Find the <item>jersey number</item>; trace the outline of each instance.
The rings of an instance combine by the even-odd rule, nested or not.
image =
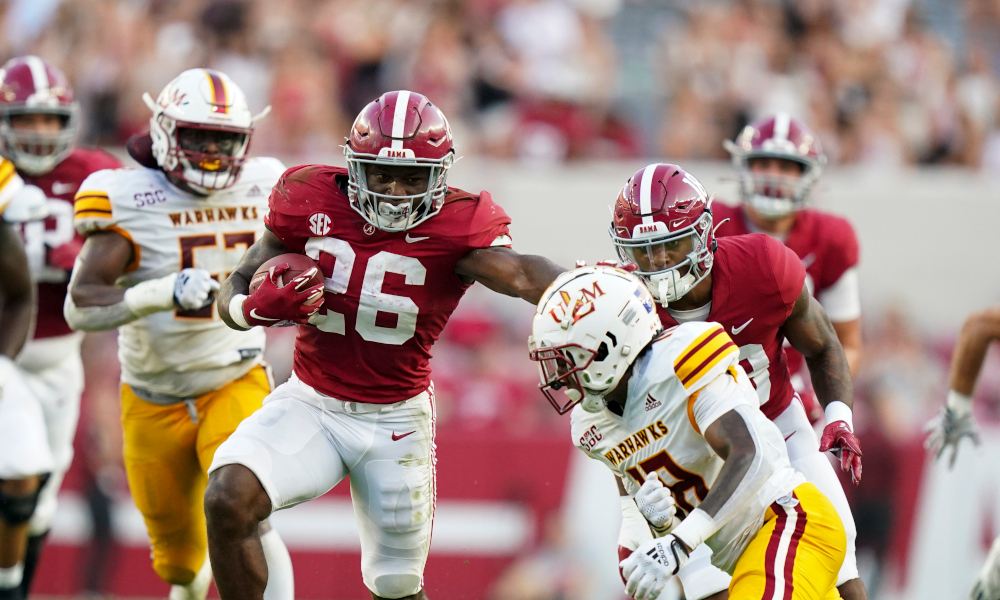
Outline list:
[[[667,485],[675,499],[678,506],[689,514],[694,508],[692,500],[687,494],[692,494],[700,503],[707,496],[709,489],[701,476],[682,469],[671,457],[667,451],[664,450],[640,462],[637,466],[627,469],[627,473],[641,486],[645,480],[645,475],[651,472],[657,472],[661,480],[665,482],[673,479],[675,483]]]
[[[39,282],[57,283],[69,280],[66,271],[48,264],[48,251],[59,247],[72,241],[75,234],[73,223],[74,212],[72,204],[61,200],[51,198],[46,201],[49,214],[48,219],[25,222],[22,227],[22,235],[31,273]]]
[[[178,238],[180,248],[181,268],[201,268],[207,270],[221,283],[235,267],[242,255],[255,242],[255,235],[253,231],[218,234],[206,234],[186,236]],[[215,315],[214,304],[198,310],[175,310],[175,317],[190,319],[213,319]],[[196,260],[196,249],[198,256],[201,260]]]
[[[367,341],[400,346],[414,336],[419,308],[411,298],[381,292],[386,272],[405,276],[405,285],[424,285],[427,269],[415,258],[382,251],[368,259],[359,300],[355,329]],[[356,262],[356,253],[348,242],[340,239],[324,237],[309,239],[305,246],[306,254],[318,262],[324,262],[321,255],[328,255],[334,259],[332,274],[325,281],[325,293],[345,294]],[[345,315],[328,309],[322,316],[312,318],[310,322],[323,332],[346,335]],[[375,320],[380,312],[397,316],[395,326],[378,325]]]
[[[749,344],[739,347],[739,353],[740,365],[748,375],[758,395],[760,405],[764,404],[769,400],[771,387],[769,372],[769,359],[762,345],[756,344]]]

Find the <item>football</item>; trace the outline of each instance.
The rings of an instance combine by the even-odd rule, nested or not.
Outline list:
[[[254,293],[263,283],[271,268],[284,264],[288,264],[289,268],[277,278],[276,283],[279,288],[299,275],[313,267],[317,267],[317,263],[309,257],[301,254],[293,253],[286,253],[275,257],[262,264],[255,272],[250,282],[249,289],[250,294]],[[302,289],[323,283],[324,279],[318,269],[311,281]]]

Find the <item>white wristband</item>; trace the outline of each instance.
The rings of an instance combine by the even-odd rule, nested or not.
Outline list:
[[[138,317],[161,311],[174,309],[174,292],[177,273],[163,277],[141,282],[127,289],[124,295],[124,301],[129,311]]]
[[[695,508],[671,533],[687,545],[688,549],[692,550],[701,544],[718,530],[715,520],[704,511],[699,508]]]
[[[246,320],[243,309],[243,305],[248,296],[241,294],[237,294],[232,297],[228,306],[228,309],[230,317],[237,325],[247,330],[251,328],[251,326]]]
[[[834,401],[827,405],[825,409],[826,423],[828,425],[837,421],[844,421],[847,425],[848,429],[853,433],[853,414],[851,408],[841,401]]]
[[[958,417],[964,417],[968,415],[972,412],[973,399],[972,396],[966,395],[953,390],[949,390],[946,403],[947,407],[951,409]]]

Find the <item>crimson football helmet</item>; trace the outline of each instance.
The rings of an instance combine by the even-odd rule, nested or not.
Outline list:
[[[609,231],[621,261],[638,265],[636,272],[647,284],[653,295],[664,307],[682,297],[709,274],[714,258],[715,243],[710,198],[701,183],[692,175],[676,165],[659,163],[646,166],[633,174],[620,193],[613,208],[613,220]],[[685,259],[669,267],[657,265],[654,257],[665,256],[665,250],[683,242],[686,238],[690,238],[691,247]]]
[[[784,112],[748,124],[734,141],[725,140],[723,145],[731,155],[733,164],[739,173],[741,198],[766,218],[778,218],[789,215],[804,207],[826,161],[818,137],[803,123]],[[801,175],[795,178],[755,175],[750,171],[750,160],[766,157],[794,161],[802,167]]]
[[[0,154],[11,160],[18,169],[30,175],[40,175],[52,170],[71,153],[77,131],[79,108],[66,76],[52,64],[36,56],[24,56],[11,59],[0,68]],[[58,133],[37,133],[14,129],[11,120],[13,116],[37,113],[58,115],[61,119],[62,126]]]
[[[405,231],[428,219],[438,212],[444,203],[447,187],[446,181],[448,172],[454,162],[454,151],[451,130],[445,115],[424,96],[418,93],[403,90],[386,93],[366,106],[356,118],[344,148],[349,174],[349,197],[352,207],[376,228],[386,231]],[[424,192],[408,196],[395,196],[373,192],[368,188],[366,166],[371,164],[426,167],[430,169],[428,189]]]

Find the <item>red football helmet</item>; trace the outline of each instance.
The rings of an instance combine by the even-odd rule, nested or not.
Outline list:
[[[345,149],[349,175],[349,196],[352,207],[376,228],[386,231],[402,231],[412,228],[437,213],[443,204],[447,190],[446,180],[448,172],[454,162],[454,151],[451,130],[445,115],[422,94],[401,90],[386,93],[363,109],[354,122]],[[368,189],[366,171],[367,164],[402,166],[421,166],[431,169],[427,192],[409,196],[396,196],[376,193]]]
[[[733,143],[725,139],[724,146],[731,154],[733,163],[740,175],[740,191],[742,199],[766,218],[781,218],[803,208],[826,162],[818,137],[802,122],[784,113],[779,113],[773,116],[756,121],[746,126]],[[801,175],[796,178],[756,175],[750,171],[750,160],[766,157],[794,161],[802,167]]]
[[[77,133],[79,108],[67,79],[61,71],[50,63],[36,56],[24,56],[11,59],[0,69],[0,153],[12,161],[19,170],[32,175],[39,175],[50,171],[70,154]],[[38,114],[56,114],[61,118],[62,126],[58,133],[37,133],[14,129],[11,120],[15,115]]]
[[[700,182],[692,175],[676,165],[658,163],[641,168],[629,179],[620,193],[613,208],[613,220],[610,233],[622,263],[635,263],[639,268],[634,272],[643,278],[653,294],[664,306],[681,298],[708,275],[713,265],[715,245],[712,215],[710,205],[712,200]],[[665,257],[668,249],[673,250],[688,237],[691,245],[685,259],[667,268]]]

